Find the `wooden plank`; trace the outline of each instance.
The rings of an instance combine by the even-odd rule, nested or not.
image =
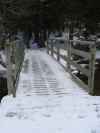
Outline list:
[[[70,40],[70,42],[74,42],[79,43],[83,45],[85,44],[86,45],[94,45],[95,43],[95,41],[89,41],[77,40]],[[49,40],[55,41],[53,40],[58,41],[69,41],[67,39],[63,38],[59,38],[61,37],[57,38],[53,38]]]
[[[75,40],[69,40],[72,42],[81,43],[79,44],[86,45],[94,45],[95,43],[95,41],[87,41]]]
[[[57,54],[57,51],[55,50],[52,51],[56,54]]]
[[[55,45],[54,43],[54,47],[59,48],[65,50],[67,50],[67,42],[65,43],[66,42],[62,43],[61,43],[57,41]]]
[[[81,80],[76,76],[74,74],[70,73],[72,78],[75,82],[79,84],[79,86],[84,88],[85,90],[89,92],[89,88],[88,85],[87,85]]]
[[[82,51],[83,50],[79,50],[72,48],[71,49],[71,53],[72,53],[76,55],[83,56],[81,57],[88,58],[89,60],[90,56],[90,53]]]
[[[6,44],[5,48],[6,52],[6,62],[8,74],[7,81],[8,94],[9,96],[12,92],[12,86],[11,77],[10,72],[11,74],[11,69],[10,56],[11,52],[10,51],[10,44]]]
[[[90,49],[91,53],[90,51],[91,54],[91,57],[89,63],[89,76],[88,83],[89,89],[89,93],[93,95],[94,93],[94,81],[95,67],[96,53],[96,45],[91,45]]]
[[[49,55],[49,50],[48,41],[46,43],[47,52]]]
[[[51,43],[48,44],[51,45],[52,45],[57,48],[64,49],[64,50],[67,49],[67,40],[63,39],[58,39],[54,38],[56,39],[51,39]],[[62,41],[65,41],[63,43],[59,43]],[[54,41],[56,42],[53,42]]]
[[[57,48],[57,61],[60,61],[60,48]]]
[[[68,61],[67,58],[67,56],[61,55],[60,56],[64,61]]]
[[[68,69],[69,74],[71,71],[71,66],[70,62],[71,56],[71,47],[72,45],[70,41],[69,42],[67,49],[68,53],[68,57],[66,61],[67,61],[66,64],[66,69]]]
[[[69,59],[68,59],[71,65],[73,65],[75,67],[84,74],[88,77],[89,73],[89,70],[85,68],[81,67],[81,65],[74,62]]]
[[[59,37],[57,38],[55,38],[55,40],[60,41],[67,41],[67,39]]]
[[[51,48],[51,56],[53,56],[53,50],[54,48],[52,43]]]

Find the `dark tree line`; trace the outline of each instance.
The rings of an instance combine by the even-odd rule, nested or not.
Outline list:
[[[0,15],[2,19],[2,22],[3,24],[10,33],[11,34],[16,33],[18,29],[20,29],[24,32],[24,36],[28,43],[33,31],[35,34],[35,38],[37,42],[41,45],[44,45],[44,41],[46,38],[46,31],[49,30],[51,31],[52,30],[61,28],[64,24],[65,20],[70,20],[71,22],[76,21],[82,23],[84,23],[90,31],[91,32],[95,32],[97,27],[97,23],[99,23],[100,21],[100,0],[91,1],[91,0],[46,0],[4,0],[0,0]]]

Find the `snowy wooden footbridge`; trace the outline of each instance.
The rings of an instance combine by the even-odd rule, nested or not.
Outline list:
[[[77,67],[81,72],[81,64],[78,64],[77,60],[75,60],[76,56],[71,56],[73,51],[67,52],[71,47],[70,44],[68,49],[63,44],[61,40],[61,44],[63,45],[63,50],[61,50],[60,45],[58,48],[59,43],[57,41],[57,48],[54,42],[50,42],[47,46],[47,51],[60,62],[59,63],[53,58],[47,54],[46,49],[25,49],[25,57],[24,54],[24,46],[23,41],[15,41],[6,46],[7,61],[8,77],[8,92],[9,96],[4,97],[1,102],[0,107],[0,133],[12,133],[15,131],[19,133],[60,133],[67,133],[65,132],[74,133],[100,133],[100,97],[87,95],[89,94],[82,89],[82,85],[81,87],[72,80],[71,76],[77,73],[75,69]],[[92,60],[93,64],[95,64],[95,47],[94,45],[89,53],[85,51],[79,54],[83,56]],[[72,47],[74,52],[78,55],[80,51]],[[17,98],[14,98],[9,94],[13,94]],[[62,63],[65,67],[65,69],[59,64]],[[86,73],[84,67],[82,72]],[[88,74],[90,71],[88,68]],[[64,70],[66,69],[69,73]],[[88,67],[91,64],[89,63]],[[94,60],[91,59],[92,57]],[[93,70],[95,66],[94,65]],[[63,61],[62,59],[63,56]],[[79,62],[79,57],[78,60]],[[91,66],[92,68],[92,63]],[[19,78],[19,83],[18,81]],[[17,87],[17,92],[16,90]]]
[[[95,42],[81,41],[72,41],[61,39],[57,38],[59,39],[52,39],[47,41],[47,53],[50,54],[55,57],[56,54],[56,58],[58,62],[59,61],[63,59],[65,62],[66,63],[65,68],[71,75],[76,82],[77,80],[77,83],[86,89],[90,94],[94,95],[95,93],[94,83],[95,73],[96,55],[96,47]],[[24,45],[23,41],[14,41],[12,42],[7,44],[6,46],[7,64],[8,76],[7,78],[8,94],[13,94],[13,96],[16,96],[16,89],[18,84],[19,76],[21,71],[22,65],[24,58]],[[84,46],[80,46],[82,47],[86,46],[88,50],[84,51],[79,49],[74,48],[73,43],[77,43],[78,44],[80,43]],[[77,76],[76,75],[81,73],[85,75],[85,82],[84,82]],[[89,62],[86,64],[88,65],[79,63],[79,62],[84,61]],[[77,59],[74,59],[79,56],[80,57],[77,61]],[[38,57],[33,57],[36,58]],[[77,56],[74,56],[75,55]],[[84,66],[86,67],[83,67]],[[34,69],[35,71],[35,68]]]
[[[74,133],[100,133],[100,97],[97,97],[91,96],[74,82],[71,78],[70,74],[64,70],[64,69],[59,63],[46,53],[46,50],[36,49],[38,50],[25,50],[25,56],[21,73],[20,74],[19,82],[18,87],[16,93],[16,98],[13,98],[12,95],[4,97],[1,102],[0,109],[0,133],[12,133],[15,131],[19,133],[67,133],[65,132]]]

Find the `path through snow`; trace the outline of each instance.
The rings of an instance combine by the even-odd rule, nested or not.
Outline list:
[[[28,50],[26,51],[25,60],[23,66],[22,72],[21,72],[19,84],[17,92],[17,96],[15,99],[10,96],[4,97],[0,106],[0,133],[68,133],[100,133],[100,97],[97,97],[89,96],[87,92],[80,88],[77,84],[72,81],[70,75],[66,73],[64,69],[43,50]]]

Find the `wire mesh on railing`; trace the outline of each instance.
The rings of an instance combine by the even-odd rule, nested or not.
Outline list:
[[[17,40],[6,44],[5,48],[6,50],[6,54],[7,60],[6,58],[7,64],[7,69],[8,73],[7,82],[8,92],[9,96],[11,94],[13,94],[14,98],[16,95],[16,90],[18,83],[20,73],[22,65],[24,58],[24,42],[21,40]]]

